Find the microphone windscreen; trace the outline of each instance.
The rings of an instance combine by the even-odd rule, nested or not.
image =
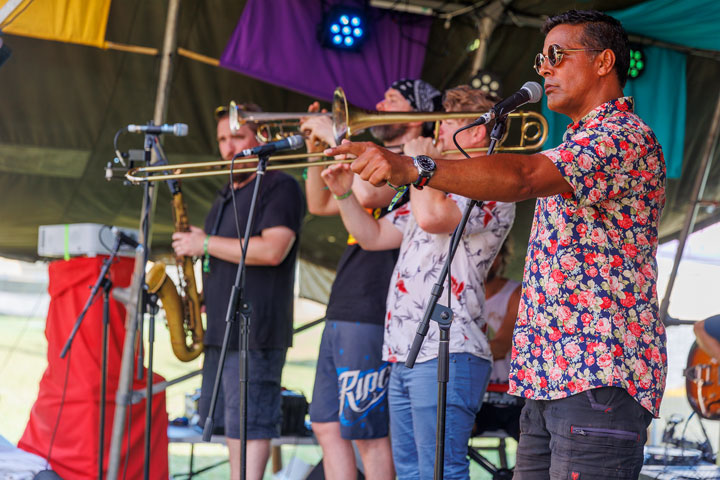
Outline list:
[[[290,149],[294,149],[298,148],[304,144],[304,137],[301,135],[297,134],[287,138]]]
[[[530,96],[528,103],[536,103],[540,101],[543,95],[543,89],[539,83],[533,81],[529,81],[524,84],[522,88],[528,92]]]
[[[188,133],[188,125],[183,123],[176,123],[173,128],[174,132],[173,132],[175,136],[186,136]]]

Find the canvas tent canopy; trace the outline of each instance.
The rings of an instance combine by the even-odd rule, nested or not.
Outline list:
[[[163,58],[162,54],[169,2],[144,2],[140,0],[84,2],[77,0],[0,0],[0,34],[13,55],[0,67],[0,187],[3,200],[0,204],[0,255],[29,259],[36,257],[38,225],[93,222],[138,228],[142,193],[139,187],[104,181],[104,166],[114,157],[112,139],[118,129],[129,124],[142,124],[154,118]],[[707,0],[682,1],[683,14],[691,23],[665,25],[668,16],[660,14],[674,2],[623,0],[561,1],[514,0],[437,2],[417,0],[393,4],[432,4],[439,8],[434,16],[417,16],[416,22],[429,22],[424,40],[414,40],[424,49],[419,76],[441,89],[467,83],[478,62],[477,40],[489,17],[494,25],[480,64],[500,76],[506,95],[536,76],[531,61],[544,42],[538,27],[544,16],[572,8],[590,8],[622,13],[631,8],[651,8],[635,18],[646,18],[644,24],[629,17],[623,20],[635,39],[680,53],[684,57],[685,121],[672,123],[672,129],[684,131],[678,177],[668,180],[668,201],[661,225],[661,240],[678,236],[688,209],[689,195],[702,171],[702,157],[720,88],[720,33],[720,4]],[[172,163],[214,160],[217,155],[213,109],[231,100],[256,102],[269,112],[304,111],[316,97],[299,93],[300,88],[280,87],[220,65],[240,27],[244,12],[258,1],[182,0],[178,13],[176,47],[171,53],[172,68],[167,85],[169,95],[161,117],[169,123],[184,122],[191,128],[187,138],[164,137],[164,149]],[[302,237],[301,258],[314,264],[334,269],[346,236],[339,219],[307,216]],[[191,223],[200,224],[224,178],[214,177],[183,182]],[[167,188],[159,188],[153,231],[153,252],[168,252],[173,227]],[[513,234],[516,254],[511,265],[516,277],[520,272],[534,201],[521,202]],[[702,198],[711,204],[720,200],[720,169],[714,149]],[[244,53],[249,57],[261,56],[269,62],[284,49],[279,34],[257,51]],[[416,24],[394,11],[384,10],[402,34]],[[720,210],[700,208],[697,217],[699,225],[719,220]],[[297,7],[298,0],[270,1],[279,17]],[[122,135],[120,149],[142,149],[142,136]],[[301,2],[311,19],[321,15],[324,1]],[[703,36],[708,42],[698,46],[690,38],[709,25]],[[468,7],[450,18],[447,14],[448,5]],[[672,97],[655,97],[660,113]],[[552,128],[564,129],[568,119],[551,120]],[[368,98],[350,97],[351,103],[368,104]],[[39,27],[48,28],[55,26],[56,32],[36,31]],[[313,30],[305,35],[314,40]]]

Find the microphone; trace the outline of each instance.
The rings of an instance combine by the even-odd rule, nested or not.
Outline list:
[[[517,92],[499,102],[488,112],[483,115],[473,122],[473,125],[482,125],[488,123],[493,119],[497,117],[503,117],[515,110],[519,107],[527,103],[536,103],[542,98],[543,90],[539,83],[530,81],[525,83]]]
[[[304,136],[297,134],[278,141],[267,143],[267,144],[244,150],[237,155],[237,157],[243,157],[257,155],[257,156],[266,155],[283,150],[293,150],[298,148],[304,144]]]
[[[186,136],[188,133],[188,125],[183,123],[177,123],[172,125],[166,124],[158,126],[152,125],[136,125],[132,124],[127,126],[127,130],[132,133],[144,133],[157,135],[160,134],[171,134],[175,136]]]
[[[131,236],[126,234],[119,229],[114,225],[111,230],[118,240],[119,240],[120,244],[125,244],[137,250],[140,245],[136,239]]]

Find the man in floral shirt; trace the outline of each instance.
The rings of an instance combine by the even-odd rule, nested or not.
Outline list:
[[[540,479],[637,478],[642,464],[647,425],[658,413],[666,378],[665,330],[657,315],[656,266],[657,229],[665,199],[665,166],[661,148],[649,127],[633,111],[633,100],[622,95],[629,64],[628,36],[618,21],[597,11],[570,11],[548,19],[542,29],[546,35],[543,52],[536,56],[535,68],[543,78],[549,108],[572,118],[563,143],[555,149],[532,155],[502,154],[463,161],[437,160],[430,186],[472,198],[507,201],[538,197],[526,260],[521,305],[515,329],[509,392],[526,397],[515,471],[515,479]],[[408,158],[365,144],[355,143],[330,150],[328,154],[350,153],[358,156],[351,169],[376,185],[388,182],[397,185],[413,183],[418,173]]]

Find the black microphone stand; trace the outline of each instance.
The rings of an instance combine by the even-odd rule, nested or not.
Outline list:
[[[150,475],[150,465],[149,461],[151,452],[151,434],[152,418],[153,384],[154,378],[153,371],[154,351],[155,329],[155,316],[159,310],[157,303],[158,298],[156,294],[145,291],[146,308],[150,315],[149,321],[148,338],[148,363],[146,381],[146,406],[145,427],[144,450],[144,479],[148,480]]]
[[[149,292],[144,274],[141,292],[142,298],[142,310],[138,324],[140,342],[138,342],[138,361],[137,365],[138,373],[137,377],[140,381],[143,377],[143,356],[144,350],[142,341],[144,314],[149,311],[148,346],[148,361],[146,381],[146,401],[143,472],[144,480],[150,479],[151,433],[152,422],[153,386],[154,377],[153,372],[155,329],[155,316],[159,310],[157,303],[158,296]],[[165,165],[169,163],[156,134],[149,129],[145,136],[145,147],[146,165],[151,164],[151,152],[154,148],[159,159],[153,165]],[[144,222],[145,231],[143,237],[147,243],[149,234],[149,221]],[[145,259],[145,266],[148,261],[147,253]],[[146,185],[146,192],[149,185],[149,181]]]
[[[103,321],[101,355],[101,379],[100,396],[98,462],[98,478],[103,479],[105,421],[107,378],[107,362],[109,315],[109,294],[112,287],[112,282],[108,276],[109,270],[116,257],[123,242],[120,236],[116,236],[116,240],[110,255],[104,262],[100,272],[83,309],[78,317],[59,357],[64,358],[69,350],[81,324],[101,287],[103,291]]]
[[[145,268],[147,264],[149,255],[151,214],[153,209],[154,189],[149,182],[145,182],[143,190],[143,207],[141,213],[141,259],[136,254],[136,267],[139,260],[143,266],[134,273],[131,291],[135,298],[131,299],[134,304],[133,315],[128,317],[119,378],[116,396],[116,403],[108,469],[108,478],[116,479],[118,474],[122,457],[122,442],[124,434],[131,435],[132,423],[127,422],[127,410],[133,405],[132,389],[135,349],[137,343],[138,350],[137,375],[139,380],[143,378],[143,361],[142,322],[146,309],[146,298],[147,286],[145,280]],[[151,152],[157,136],[150,134],[145,134],[143,161],[147,165],[151,165]],[[150,430],[145,432],[146,442],[149,442]],[[149,465],[149,459],[146,454],[144,462]],[[127,450],[125,460],[131,454]],[[155,165],[160,165],[163,160],[159,160]],[[147,473],[149,467],[143,467]],[[139,331],[141,338],[136,337]],[[127,423],[127,432],[124,430]]]
[[[235,282],[232,288],[226,315],[226,324],[213,391],[211,399],[209,412],[205,421],[203,433],[203,441],[210,441],[214,426],[213,418],[220,386],[222,373],[226,357],[232,324],[236,322],[239,314],[240,319],[239,332],[240,393],[241,461],[240,479],[245,480],[247,460],[247,394],[248,372],[249,325],[252,308],[243,298],[245,281],[247,248],[252,230],[259,190],[267,167],[269,153],[261,153],[258,157],[258,162],[253,192],[246,225],[241,259],[237,271]]]
[[[451,240],[450,251],[440,275],[432,288],[429,300],[412,345],[405,363],[406,368],[413,368],[425,337],[429,329],[430,320],[436,321],[439,327],[440,335],[438,350],[438,396],[434,480],[442,480],[444,473],[444,458],[447,392],[447,386],[449,379],[449,335],[453,314],[451,309],[438,303],[439,299],[443,292],[443,285],[447,277],[466,225],[473,208],[477,206],[482,207],[482,203],[472,199],[467,206],[460,222],[453,233]],[[497,142],[504,134],[506,127],[506,116],[497,117],[490,136],[491,140],[488,148],[487,155],[492,155]],[[455,135],[461,131],[474,126],[472,124],[458,130]]]

